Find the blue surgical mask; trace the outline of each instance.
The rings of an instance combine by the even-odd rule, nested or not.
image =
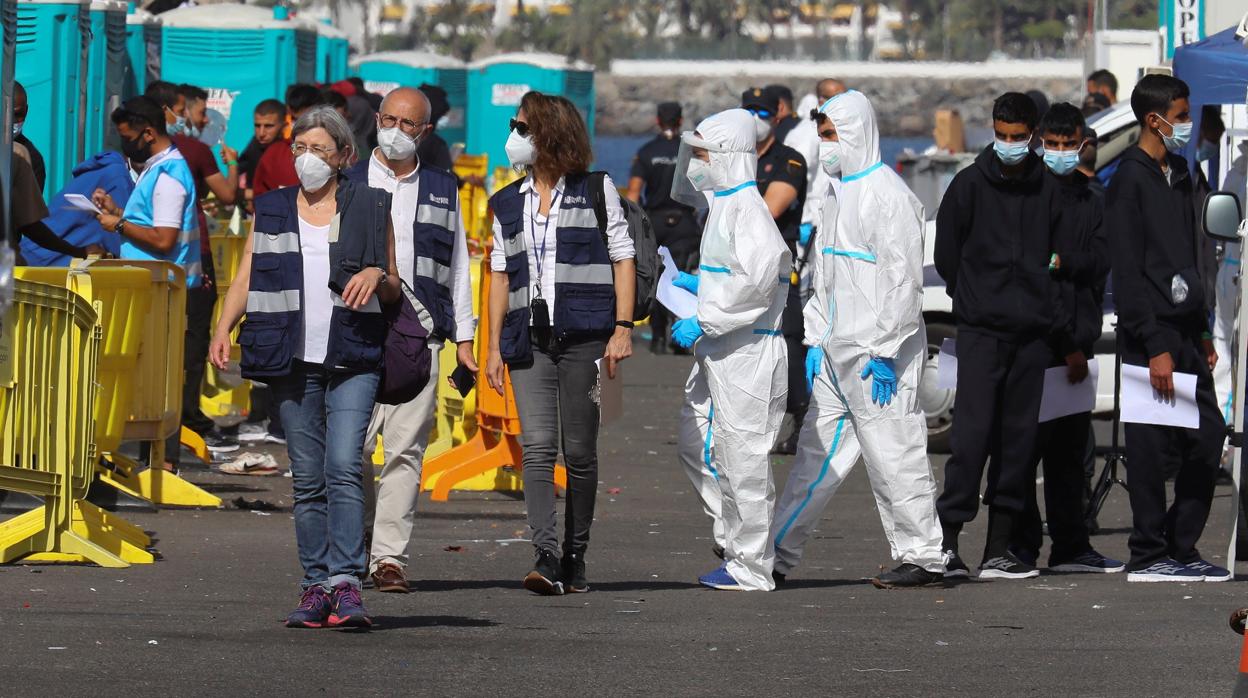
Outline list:
[[[1046,149],[1044,151],[1044,162],[1055,175],[1062,176],[1068,175],[1074,171],[1078,165],[1079,161],[1079,149],[1063,151]]]
[[[1206,142],[1202,142],[1198,147],[1196,155],[1197,161],[1204,162],[1211,160],[1218,152],[1218,148],[1217,144]]]
[[[1010,166],[1017,165],[1024,161],[1030,149],[1029,139],[1015,143],[1006,142],[998,139],[994,141],[994,150],[997,156],[1003,164]]]
[[[176,116],[174,123],[167,126],[167,133],[170,135],[188,135],[188,127],[184,116]]]
[[[1159,115],[1159,119],[1164,123],[1171,126],[1173,135],[1167,136],[1158,131],[1162,138],[1164,144],[1168,151],[1176,153],[1184,149],[1190,140],[1194,123],[1191,122],[1171,124]]]
[[[22,121],[14,122],[12,125],[12,133],[14,137],[21,135],[24,125],[24,120]]]

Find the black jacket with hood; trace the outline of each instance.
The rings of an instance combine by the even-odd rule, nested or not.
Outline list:
[[[1210,329],[1205,283],[1201,271],[1208,248],[1198,230],[1195,212],[1195,184],[1184,159],[1168,153],[1169,180],[1155,161],[1138,146],[1125,151],[1107,193],[1106,216],[1113,258],[1113,287],[1120,328],[1129,347],[1142,347],[1149,358],[1173,350],[1167,338],[1176,332],[1191,339]],[[1186,286],[1186,293],[1174,292]]]
[[[1077,349],[1069,332],[1069,320],[1048,269],[1054,249],[1052,235],[1058,224],[1055,188],[1040,157],[1029,153],[1018,178],[1006,178],[991,145],[978,155],[975,164],[960,171],[950,184],[938,211],[934,264],[952,300],[957,325],[1007,340],[1048,338],[1063,356]]]
[[[1053,275],[1070,321],[1069,329],[1078,348],[1091,357],[1094,343],[1101,336],[1103,327],[1103,300],[1110,264],[1108,236],[1103,225],[1103,199],[1089,187],[1089,178],[1076,171],[1064,179],[1050,173],[1046,175],[1056,187],[1058,211],[1058,224],[1053,236],[1054,250],[1060,257],[1060,265]]]

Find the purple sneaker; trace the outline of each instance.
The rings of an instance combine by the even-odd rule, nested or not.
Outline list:
[[[307,588],[303,593],[298,608],[289,614],[286,620],[286,626],[292,628],[320,628],[325,627],[331,613],[332,603],[330,596],[320,585]]]
[[[372,622],[363,605],[359,588],[347,582],[341,582],[333,588],[333,609],[328,618],[329,626],[337,628],[366,628],[371,626]]]

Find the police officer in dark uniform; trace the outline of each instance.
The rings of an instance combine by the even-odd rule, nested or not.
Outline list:
[[[673,102],[664,102],[657,106],[657,125],[660,133],[640,148],[632,163],[627,194],[627,198],[642,205],[648,215],[659,245],[668,247],[677,266],[684,271],[692,271],[697,267],[701,230],[694,209],[674,201],[670,196],[679,146],[679,131],[682,121],[681,104]],[[668,348],[668,327],[672,318],[667,310],[660,306],[651,316],[652,333],[651,352],[658,354],[665,353]]]
[[[778,96],[774,91],[751,87],[743,93],[741,107],[754,114],[760,120],[756,179],[757,185],[794,259],[798,259],[797,249],[807,185],[807,164],[800,153],[777,140],[774,129],[781,121]],[[786,412],[793,416],[793,432],[775,448],[778,453],[795,453],[797,440],[809,400],[804,371],[805,355],[802,302],[798,283],[794,274],[790,286],[782,326],[789,352],[789,390]]]
[[[775,96],[777,101],[778,120],[774,129],[774,134],[777,141],[784,143],[789,132],[803,120],[794,112],[794,97],[791,89],[784,85],[778,84],[765,86],[764,91]]]

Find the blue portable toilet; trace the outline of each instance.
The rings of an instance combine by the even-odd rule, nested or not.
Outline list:
[[[361,78],[369,91],[384,95],[400,86],[418,87],[422,84],[437,85],[447,92],[449,110],[438,126],[438,134],[449,144],[466,142],[466,109],[468,102],[467,65],[458,59],[427,52],[413,51],[393,51],[376,53],[356,58],[351,62],[353,73]]]
[[[507,126],[526,92],[535,90],[546,94],[564,96],[574,103],[585,119],[591,138],[594,132],[594,80],[593,67],[584,63],[569,63],[566,57],[552,54],[511,53],[494,56],[471,63],[468,72],[468,109],[467,152],[488,155],[490,167],[505,166],[508,162],[504,147],[509,134]]]
[[[129,63],[126,47],[126,21],[127,5],[124,0],[92,0],[89,11],[91,32],[87,76],[87,106],[84,136],[84,158],[106,149],[119,150],[121,140],[110,126],[110,114],[120,105]]]
[[[84,158],[82,135],[85,125],[87,62],[90,44],[90,7],[87,3],[44,0],[22,0],[16,4],[16,35],[14,79],[22,84],[28,95],[29,115],[22,132],[39,150],[45,161],[46,174],[45,193],[58,191],[72,176],[72,168]]]
[[[326,18],[316,23],[317,37],[316,81],[326,85],[347,78],[349,46],[349,42],[345,32],[333,26],[330,19]]]
[[[241,152],[253,136],[252,113],[258,102],[271,98],[284,101],[285,91],[290,84],[313,81],[315,77],[316,31],[312,24],[303,20],[288,18],[284,6],[268,9],[247,5],[205,5],[174,10],[162,14],[162,45],[161,74],[165,81],[197,85],[209,93],[208,107],[221,113],[228,121],[226,144]]]
[[[126,83],[123,90],[123,100],[143,93],[149,83],[160,79],[161,45],[161,22],[158,16],[137,7],[131,1],[126,19],[127,27],[126,45],[130,68],[127,72]]]

